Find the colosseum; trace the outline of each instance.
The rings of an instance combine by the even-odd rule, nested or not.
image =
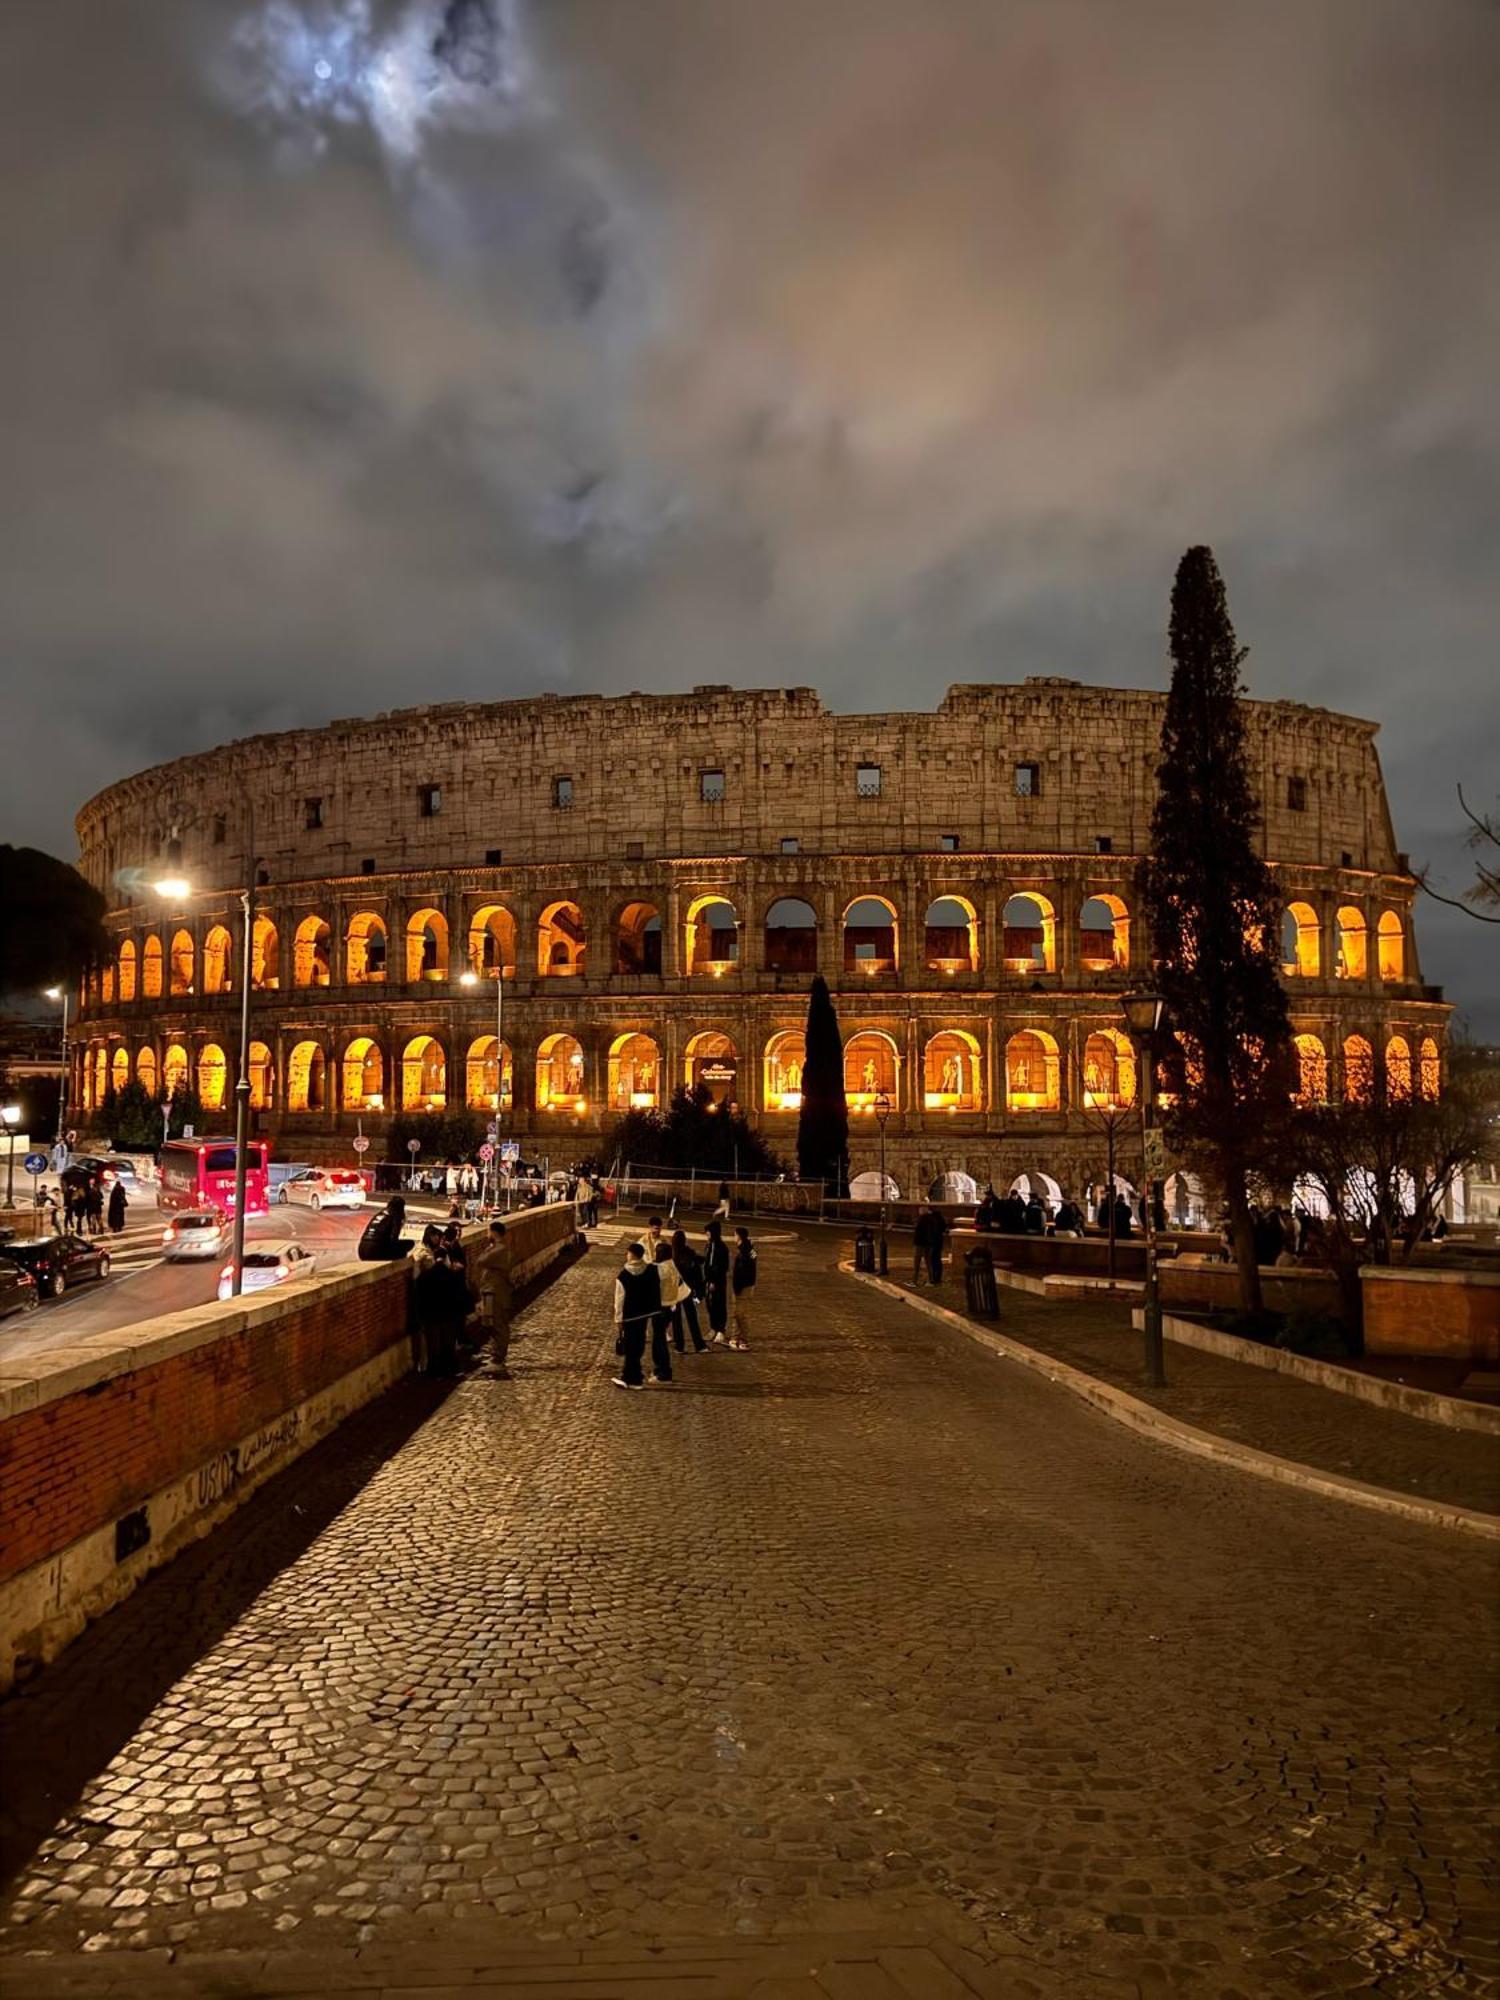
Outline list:
[[[1026,1171],[1076,1190],[1100,1171],[1106,1110],[1131,1103],[1137,1085],[1120,995],[1148,976],[1133,883],[1151,812],[1163,696],[1047,679],[951,688],[934,712],[834,715],[810,689],[583,696],[432,706],[243,741],[131,776],[92,799],[76,819],[84,874],[108,895],[116,955],[87,979],[70,1094],[90,1112],[132,1075],[154,1090],[192,1081],[210,1113],[229,1110],[237,1066],[242,885],[255,868],[250,1079],[257,1122],[281,1155],[347,1159],[357,1128],[378,1137],[397,1107],[498,1106],[503,1132],[554,1163],[609,1153],[611,1120],[694,1082],[739,1105],[782,1155],[794,1156],[808,979],[822,971],[840,1009],[856,1170],[875,1161],[877,1096],[889,1098],[888,1160],[905,1187],[952,1167],[1001,1184]],[[1421,979],[1412,922],[1413,876],[1395,844],[1371,722],[1284,702],[1247,705],[1268,857],[1285,892],[1284,962],[1307,1093],[1357,1092],[1378,1070],[1435,1088],[1449,1009]],[[184,878],[189,893],[169,904],[150,885],[165,874]]]

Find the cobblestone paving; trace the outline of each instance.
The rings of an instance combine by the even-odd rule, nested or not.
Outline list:
[[[489,1939],[604,1944],[848,1931],[924,1934],[971,1947],[996,1993],[1260,1995],[1500,1993],[1494,1865],[1496,1561],[1488,1546],[1252,1481],[1144,1441],[919,1314],[838,1276],[829,1239],[767,1249],[756,1352],[686,1357],[673,1387],[627,1396],[609,1386],[608,1251],[574,1268],[526,1314],[509,1384],[467,1380],[354,1492],[327,1499],[332,1451],[368,1450],[376,1412],[300,1474],[317,1517],[288,1565],[253,1583],[236,1615],[206,1610],[269,1517],[252,1509],[169,1571],[0,1712],[1,1744],[109,1740],[11,1887],[8,1951],[174,1945],[215,1952]],[[203,1655],[155,1664],[200,1619]],[[110,1686],[126,1708],[109,1731]]]

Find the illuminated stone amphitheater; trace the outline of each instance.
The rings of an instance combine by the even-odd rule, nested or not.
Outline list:
[[[502,1129],[554,1163],[608,1150],[611,1119],[694,1081],[739,1104],[788,1158],[793,1155],[808,980],[822,970],[840,1009],[856,1168],[875,1159],[877,1093],[889,1096],[888,1159],[905,1186],[952,1167],[998,1183],[1029,1171],[1078,1190],[1102,1162],[1099,1107],[1132,1101],[1136,1081],[1119,996],[1148,975],[1132,881],[1151,815],[1162,696],[1041,679],[951,689],[934,713],[833,715],[809,689],[539,699],[430,707],[249,740],[151,769],[104,790],[77,817],[83,872],[109,896],[117,954],[87,981],[72,1096],[90,1110],[131,1075],[154,1089],[190,1079],[213,1114],[230,1110],[238,1045],[241,886],[254,860],[260,911],[252,943],[252,1102],[279,1155],[347,1158],[358,1120],[377,1139],[396,1107],[501,1106]],[[1380,1069],[1428,1088],[1438,1076],[1448,1009],[1420,977],[1412,920],[1413,876],[1396,848],[1371,723],[1299,705],[1252,703],[1247,711],[1267,847],[1287,903],[1284,958],[1308,1092],[1357,1090]],[[191,893],[169,904],[149,886],[164,875],[184,877]]]

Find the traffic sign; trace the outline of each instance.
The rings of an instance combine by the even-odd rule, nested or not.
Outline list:
[[[1149,1129],[1144,1136],[1144,1155],[1148,1175],[1153,1178],[1163,1177],[1167,1171],[1167,1150],[1165,1136],[1159,1129]]]
[[[408,1140],[406,1148],[413,1157],[420,1153],[421,1149],[421,1142],[414,1138]]]
[[[48,1156],[42,1152],[34,1151],[28,1153],[24,1159],[24,1167],[26,1172],[35,1176],[45,1171],[48,1165]]]
[[[478,1150],[478,1156],[481,1162],[487,1163],[493,1159],[495,1148],[486,1141]]]
[[[371,1142],[367,1136],[359,1135],[353,1141],[353,1148],[357,1155],[363,1155],[369,1148]]]
[[[514,1164],[520,1158],[520,1142],[516,1140],[506,1140],[500,1144],[500,1153],[502,1162],[506,1164]]]
[[[491,1121],[486,1128],[486,1136],[489,1141],[493,1142],[498,1139],[498,1122]]]

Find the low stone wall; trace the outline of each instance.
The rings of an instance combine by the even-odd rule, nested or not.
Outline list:
[[[1491,1367],[1500,1365],[1500,1272],[1456,1269],[1365,1267],[1361,1272],[1365,1352],[1371,1355],[1456,1358]]]
[[[1236,1311],[1241,1305],[1238,1267],[1227,1262],[1162,1262],[1159,1268],[1159,1290],[1163,1305],[1168,1308]],[[1325,1269],[1261,1267],[1260,1276],[1263,1305],[1270,1310],[1288,1313],[1324,1313],[1341,1319],[1344,1313],[1337,1279]]]
[[[0,1367],[0,1690],[25,1666],[54,1657],[90,1619],[122,1600],[144,1576],[219,1523],[259,1486],[409,1370],[408,1262],[339,1265],[307,1282],[152,1320]],[[524,1283],[561,1255],[575,1236],[573,1205],[558,1204],[509,1217],[506,1228],[515,1282]]]

